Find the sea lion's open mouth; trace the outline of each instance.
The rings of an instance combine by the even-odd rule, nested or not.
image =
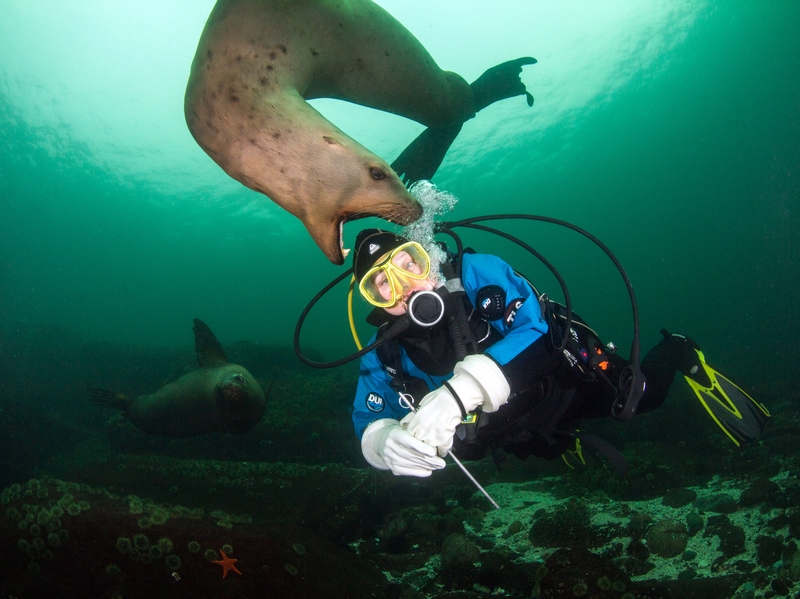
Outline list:
[[[349,248],[344,248],[343,233],[344,223],[346,219],[342,218],[339,223],[339,238],[340,250],[342,254],[343,259],[347,257],[352,250]]]
[[[334,260],[329,254],[328,257],[331,261],[337,264],[342,264],[351,251],[351,248],[344,248],[344,223],[370,217],[377,217],[398,224],[405,226],[417,220],[422,214],[422,207],[415,201],[407,206],[399,206],[393,203],[387,206],[375,206],[368,210],[345,214],[340,217],[338,221],[338,261]]]

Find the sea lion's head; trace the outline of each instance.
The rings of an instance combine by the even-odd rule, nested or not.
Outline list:
[[[413,222],[422,214],[422,209],[389,164],[340,130],[311,106],[296,91],[263,96],[256,92],[242,90],[234,109],[230,105],[221,106],[222,99],[205,86],[191,84],[187,89],[185,110],[188,127],[199,145],[232,177],[250,188],[263,194],[301,220],[314,240],[330,261],[336,264],[344,263],[342,235],[344,222],[370,216],[376,216],[403,225]]]
[[[411,223],[422,215],[422,207],[409,192],[396,172],[382,159],[342,133],[338,132],[330,135],[323,135],[317,145],[316,158],[309,176],[312,208],[300,217],[314,240],[333,264],[342,264],[348,250],[343,250],[343,227],[345,222],[373,216],[404,225]]]
[[[238,434],[248,432],[262,419],[266,406],[266,399],[262,388],[248,372],[244,370],[230,373],[215,386],[215,396],[219,420],[222,426],[222,431]]]

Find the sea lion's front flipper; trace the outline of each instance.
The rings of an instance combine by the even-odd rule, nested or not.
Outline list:
[[[207,325],[199,319],[194,319],[195,349],[199,365],[203,367],[223,365],[229,362],[224,352],[220,343]]]
[[[469,85],[473,92],[474,108],[476,113],[491,104],[500,100],[520,95],[525,95],[529,106],[533,106],[533,96],[529,93],[519,77],[524,65],[537,64],[537,59],[530,57],[523,57],[518,59],[505,62],[488,69],[476,80]]]
[[[462,125],[445,128],[426,128],[395,160],[391,166],[407,187],[419,180],[430,180],[438,169],[452,143],[460,132]]]

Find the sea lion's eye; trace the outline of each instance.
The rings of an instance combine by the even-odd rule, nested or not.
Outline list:
[[[240,383],[240,384],[244,383],[244,379],[241,375],[237,375],[235,378],[236,382]]]
[[[386,179],[386,175],[379,169],[371,166],[370,171],[371,175],[374,180],[381,180]]]

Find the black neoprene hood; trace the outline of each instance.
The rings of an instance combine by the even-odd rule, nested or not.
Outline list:
[[[404,238],[392,233],[378,229],[365,229],[359,233],[356,239],[353,261],[354,274],[359,283],[367,272],[374,264],[376,260],[388,252],[408,241]]]

